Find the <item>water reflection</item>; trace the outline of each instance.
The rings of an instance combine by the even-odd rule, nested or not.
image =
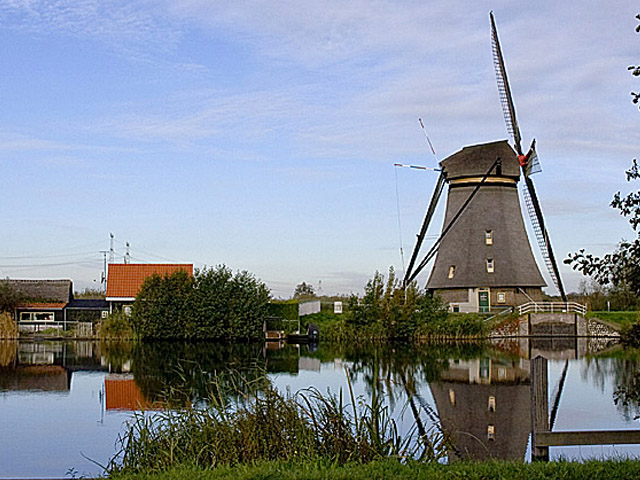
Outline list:
[[[551,360],[550,388],[557,380],[557,373],[567,359],[570,363],[568,383],[574,391],[584,390],[581,401],[602,391],[612,406],[616,390],[618,420],[607,417],[599,428],[608,428],[610,422],[631,422],[640,412],[638,401],[640,389],[640,353],[593,339],[497,339],[491,342],[474,344],[443,343],[436,345],[335,345],[324,343],[318,345],[181,343],[22,342],[0,341],[0,394],[5,396],[11,393],[49,395],[53,393],[69,395],[75,378],[86,372],[101,373],[101,391],[91,398],[100,405],[102,415],[141,409],[164,408],[173,404],[184,405],[208,402],[214,381],[218,393],[230,399],[263,388],[265,378],[276,379],[281,388],[302,388],[314,386],[323,392],[338,381],[345,385],[344,368],[367,403],[381,400],[398,415],[401,428],[419,428],[446,433],[451,438],[449,458],[480,459],[487,458],[524,459],[530,430],[530,384],[529,359],[539,354]],[[566,427],[567,421],[578,407],[562,403],[559,414],[563,427],[577,429],[582,425]]]
[[[529,362],[520,358],[502,357],[480,357],[470,361],[450,360],[448,367],[441,375],[441,381],[433,382],[430,386],[444,430],[452,434],[453,446],[451,457],[476,460],[490,458],[520,460],[524,458],[531,426],[529,416],[531,399],[529,369]]]

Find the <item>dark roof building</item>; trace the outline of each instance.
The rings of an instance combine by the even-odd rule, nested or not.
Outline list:
[[[449,225],[478,187],[477,191],[450,229],[442,239],[427,285],[428,289],[435,290],[455,311],[487,311],[496,305],[515,305],[541,297],[541,288],[546,284],[539,270],[530,246],[522,216],[517,187],[520,176],[520,166],[515,152],[505,140],[466,147],[440,162],[448,184],[448,193],[444,226]],[[482,182],[485,176],[498,157],[502,163]]]
[[[34,280],[12,279],[2,279],[0,283],[7,285],[20,295],[25,303],[64,303],[65,305],[73,298],[73,286],[72,281],[67,279],[55,280]]]

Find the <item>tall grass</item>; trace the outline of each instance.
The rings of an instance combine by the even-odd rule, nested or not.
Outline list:
[[[364,463],[384,458],[436,460],[446,456],[446,438],[428,433],[418,434],[412,430],[402,437],[387,407],[379,400],[367,405],[361,398],[356,398],[349,380],[348,396],[324,394],[313,388],[296,393],[280,393],[270,384],[249,394],[243,393],[231,402],[226,392],[219,391],[214,381],[207,405],[194,405],[152,413],[136,413],[128,423],[126,431],[120,438],[121,450],[110,462],[107,468],[108,474],[162,471],[182,465],[210,468],[222,465],[236,465],[275,460],[280,461],[325,460],[342,464],[351,462]]]
[[[13,318],[12,314],[8,312],[0,312],[0,339],[14,339],[18,338],[19,334],[17,325]]]

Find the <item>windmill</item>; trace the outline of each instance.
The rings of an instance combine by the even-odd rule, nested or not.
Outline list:
[[[539,170],[534,141],[526,155],[522,150],[520,133],[492,12],[491,15],[492,46],[501,102],[508,130],[513,140],[513,147],[505,140],[466,147],[441,161],[441,170],[414,248],[404,279],[405,284],[415,279],[435,255],[435,261],[427,285],[428,290],[436,290],[453,311],[489,311],[492,305],[510,306],[542,299],[542,287],[546,285],[539,270],[532,252],[522,217],[517,184],[524,177],[523,196],[541,252],[552,278],[566,303],[566,298],[536,192],[530,176]],[[447,205],[442,232],[421,261],[417,262],[419,252],[445,186],[447,186]]]

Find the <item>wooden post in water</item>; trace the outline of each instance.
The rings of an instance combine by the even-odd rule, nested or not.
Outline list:
[[[540,356],[537,356],[530,361],[531,377],[531,410],[532,432],[531,451],[532,461],[540,460],[549,461],[549,450],[548,446],[538,446],[537,441],[537,432],[549,432],[548,399],[547,395],[548,389],[548,363],[547,359]]]

